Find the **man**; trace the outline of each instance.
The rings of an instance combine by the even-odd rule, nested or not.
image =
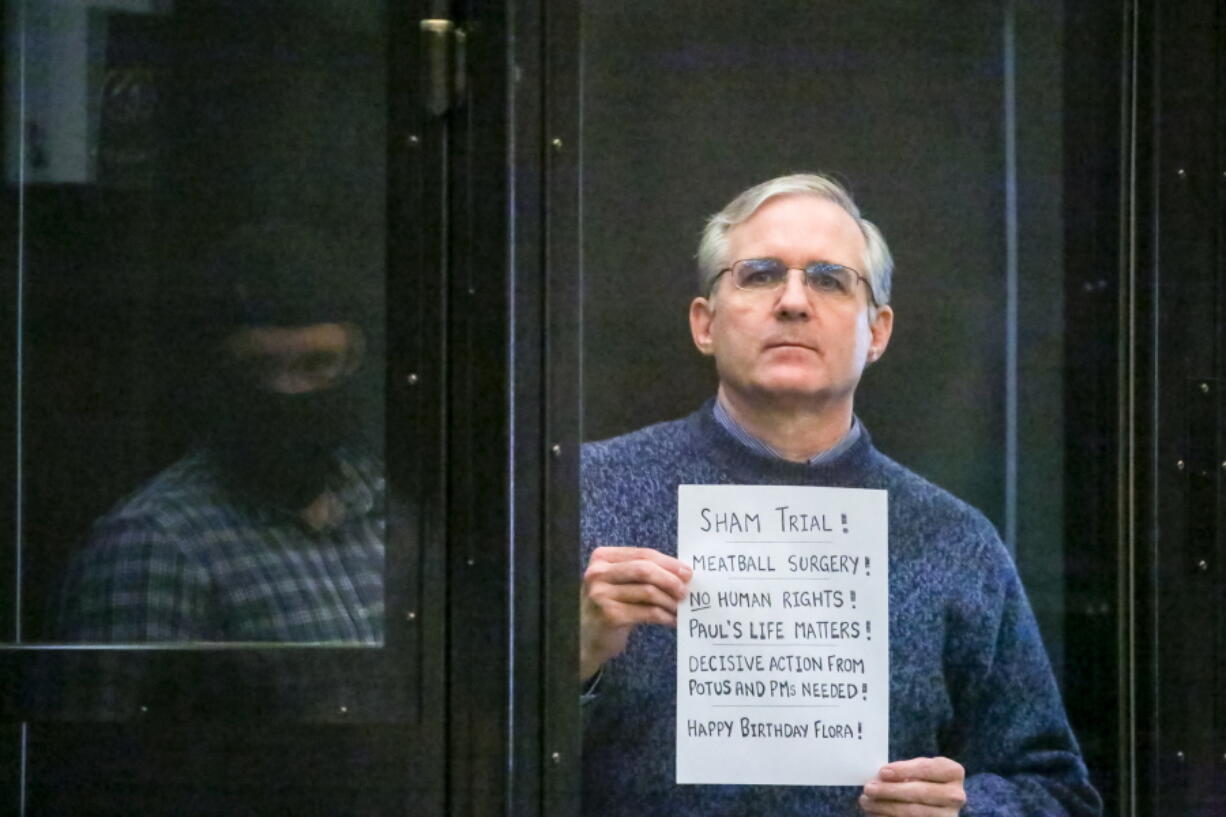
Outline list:
[[[714,358],[719,378],[718,395],[689,417],[586,446],[582,456],[583,540],[588,563],[581,592],[581,680],[585,683],[584,808],[590,815],[833,815],[865,813],[885,815],[1094,815],[1099,811],[1017,574],[995,531],[980,513],[877,452],[853,412],[855,391],[866,366],[883,355],[894,323],[889,298],[892,261],[884,240],[839,184],[821,175],[779,177],[745,191],[709,221],[698,252],[702,293],[689,307],[693,340],[701,352]],[[674,780],[676,613],[692,571],[675,556],[678,484],[833,485],[888,490],[890,574],[890,761],[863,787],[676,786]]]
[[[205,431],[197,447],[95,523],[88,546],[74,559],[62,594],[61,635],[67,640],[113,642],[182,641],[240,641],[381,643],[383,628],[384,478],[374,444],[381,430],[374,414],[378,388],[361,377],[379,374],[366,360],[370,334],[360,326],[367,316],[351,296],[355,289],[343,255],[316,235],[285,223],[240,229],[205,265],[214,292],[201,345]]]

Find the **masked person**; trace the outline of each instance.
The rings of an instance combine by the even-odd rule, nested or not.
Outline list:
[[[204,266],[213,292],[200,339],[202,429],[191,451],[95,522],[87,545],[73,560],[62,592],[61,638],[85,642],[225,641],[381,643],[383,634],[384,482],[376,441],[381,437],[376,366],[371,366],[371,334],[341,253],[320,237],[292,225],[276,224],[245,228],[226,241]]]

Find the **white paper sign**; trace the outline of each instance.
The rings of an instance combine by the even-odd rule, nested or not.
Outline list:
[[[678,611],[676,781],[685,784],[863,785],[887,762],[889,702],[887,492],[878,490],[782,486],[684,485],[679,487],[678,556],[694,569],[688,596]]]

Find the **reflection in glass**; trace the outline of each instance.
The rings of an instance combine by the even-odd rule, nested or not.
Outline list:
[[[362,404],[378,390],[362,380],[379,371],[363,359],[369,333],[361,327],[364,311],[345,291],[344,258],[316,235],[284,224],[241,231],[205,267],[221,296],[200,315],[204,324],[193,340],[200,348],[204,428],[192,450],[95,523],[87,548],[75,558],[63,593],[62,638],[73,641],[289,641],[378,643],[382,640],[384,491],[381,464],[369,437],[374,420]]]
[[[14,314],[14,427],[21,447],[17,563],[22,575],[18,640],[92,642],[265,642],[382,644],[385,509],[383,437],[383,285],[386,197],[386,48],[382,2],[338,3],[327,0],[137,0],[112,4],[61,0],[8,4],[6,78],[6,173],[11,190],[20,190],[22,252],[12,267],[22,308]]]

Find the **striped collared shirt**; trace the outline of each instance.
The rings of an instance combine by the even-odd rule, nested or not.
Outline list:
[[[715,419],[731,436],[750,449],[765,456],[780,459],[787,459],[771,446],[754,436],[732,418],[721,401],[716,398],[713,411]],[[862,434],[861,426],[857,418],[853,416],[851,428],[847,432],[834,446],[809,458],[806,463],[811,466],[823,464],[834,460],[853,446]]]
[[[60,638],[80,642],[223,641],[381,643],[383,638],[384,497],[385,485],[381,464],[369,455],[338,453],[330,486],[341,510],[337,523],[315,530],[295,514],[236,497],[224,486],[217,459],[203,449],[184,457],[95,523],[88,545],[73,560],[63,591],[60,615]]]

